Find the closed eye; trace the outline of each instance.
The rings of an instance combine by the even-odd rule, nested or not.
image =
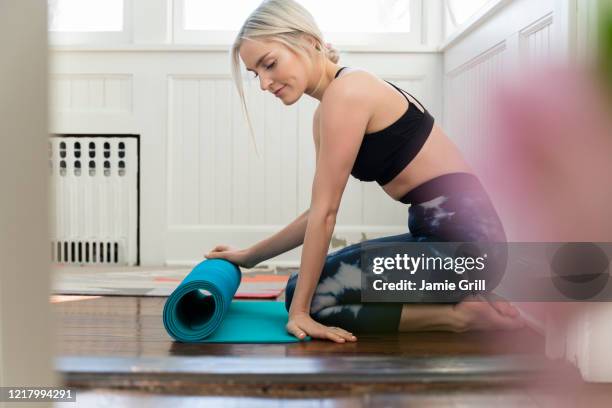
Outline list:
[[[277,61],[275,61],[270,64],[266,66],[265,67],[266,70],[270,70],[271,69],[275,66],[276,62]],[[257,78],[258,76],[258,75],[255,71],[254,73],[254,77],[252,78]]]

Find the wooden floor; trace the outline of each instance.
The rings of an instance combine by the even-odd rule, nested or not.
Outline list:
[[[325,341],[316,341],[286,345],[272,344],[263,345],[235,344],[189,344],[173,342],[165,330],[160,316],[166,299],[158,297],[100,297],[92,299],[58,303],[53,305],[56,310],[59,328],[59,351],[61,355],[82,356],[116,356],[133,357],[150,356],[154,357],[173,356],[316,356],[388,356],[401,357],[465,356],[543,354],[544,347],[543,338],[530,329],[510,333],[470,333],[454,334],[438,332],[414,333],[380,336],[363,334],[356,343],[340,344]]]
[[[235,406],[401,406],[409,405],[468,406],[545,406],[553,401],[558,406],[587,398],[590,406],[599,406],[600,401],[612,401],[612,392],[609,386],[583,385],[574,369],[566,364],[545,361],[543,356],[544,346],[542,337],[530,329],[515,332],[479,333],[425,333],[359,336],[358,343],[341,344],[319,341],[291,344],[250,345],[246,344],[186,344],[173,342],[164,330],[161,314],[165,298],[145,297],[99,297],[91,299],[55,303],[59,339],[57,364],[66,384],[80,389],[78,400],[87,406],[125,406],[149,404],[157,406],[176,405],[177,398],[181,398],[181,406],[221,406],[226,403]]]
[[[167,395],[159,395],[122,391],[86,391],[77,394],[77,407],[161,407],[184,408],[207,407],[218,408],[222,407],[243,408],[311,408],[409,407],[500,408],[577,408],[581,407],[596,408],[610,408],[610,393],[601,386],[583,386],[579,392],[570,392],[553,388],[533,390],[526,389],[502,390],[495,389],[472,391],[463,391],[403,393],[366,393],[361,395],[320,398],[281,398]],[[56,404],[57,407],[74,408],[74,403]]]

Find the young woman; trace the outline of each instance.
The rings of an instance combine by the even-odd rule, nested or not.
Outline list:
[[[247,18],[232,47],[233,75],[250,125],[241,78],[240,60],[259,80],[261,90],[271,92],[285,105],[293,105],[305,94],[320,101],[313,118],[313,136],[316,154],[316,164],[310,208],[282,230],[247,249],[235,249],[222,244],[216,247],[205,257],[226,259],[240,266],[250,267],[303,244],[299,273],[292,276],[287,284],[286,301],[289,314],[286,330],[299,338],[308,336],[341,342],[357,340],[353,333],[428,330],[459,331],[485,329],[510,329],[522,326],[518,311],[506,302],[469,302],[465,300],[457,304],[360,303],[360,245],[356,244],[327,255],[342,195],[350,174],[363,181],[376,181],[392,199],[409,204],[409,233],[372,240],[378,242],[505,241],[504,231],[487,195],[458,150],[424,107],[406,92],[366,71],[339,66],[337,52],[323,40],[322,34],[308,11],[292,0],[270,0],[264,2]]]

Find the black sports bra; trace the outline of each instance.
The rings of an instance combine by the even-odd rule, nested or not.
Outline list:
[[[426,141],[434,125],[434,119],[418,100],[411,95],[423,109],[423,113],[408,99],[403,90],[389,82],[385,81],[402,93],[408,102],[408,107],[404,114],[396,121],[382,130],[364,135],[361,145],[351,172],[354,177],[362,181],[375,181],[380,185],[385,185],[401,172],[416,156]],[[339,73],[346,67],[341,67],[333,78],[337,78]]]

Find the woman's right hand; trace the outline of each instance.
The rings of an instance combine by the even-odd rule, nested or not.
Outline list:
[[[241,267],[250,268],[254,267],[256,263],[252,253],[251,253],[250,249],[238,249],[231,247],[227,245],[218,245],[209,252],[209,253],[204,256],[208,259],[224,259],[229,261]]]

